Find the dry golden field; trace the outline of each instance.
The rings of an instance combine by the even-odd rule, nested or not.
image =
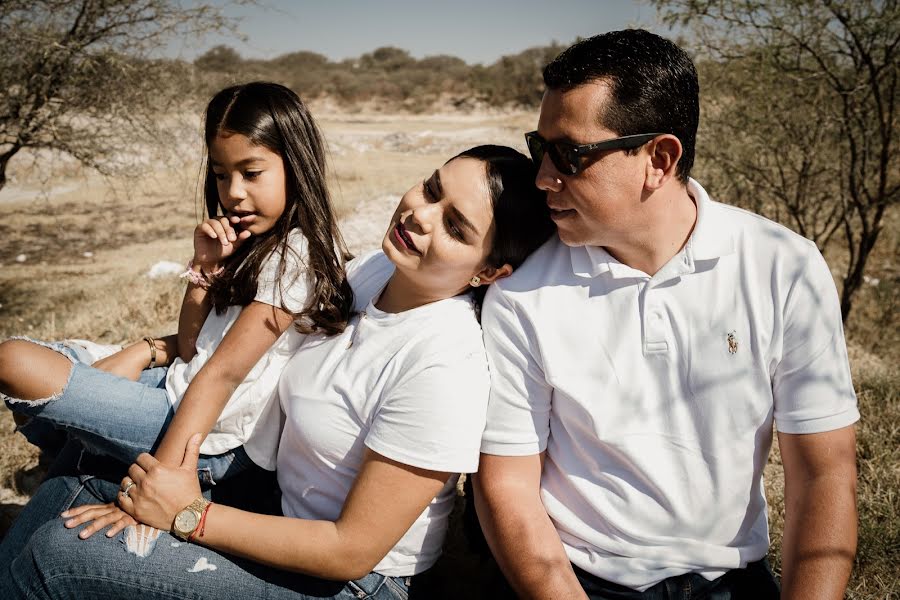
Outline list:
[[[0,338],[22,334],[41,339],[86,338],[110,344],[174,332],[183,287],[177,277],[148,278],[149,268],[162,260],[184,264],[191,254],[191,232],[201,213],[196,193],[201,149],[198,132],[190,154],[178,158],[183,167],[108,180],[86,173],[59,157],[42,157],[36,164],[22,158],[13,163],[12,181],[0,194]],[[858,430],[860,539],[857,563],[847,597],[873,599],[900,598],[900,437],[900,380],[896,306],[898,221],[889,219],[884,238],[872,261],[872,277],[880,280],[862,291],[848,329],[852,365],[863,417]],[[378,245],[397,197],[454,153],[479,143],[502,143],[525,149],[521,133],[534,128],[535,113],[400,115],[335,113],[313,107],[330,146],[333,195],[349,245],[355,253]],[[33,489],[39,474],[36,451],[14,432],[11,414],[2,408],[0,418],[0,531]],[[447,583],[447,595],[478,597],[477,584],[485,578],[480,562],[467,554],[456,527],[437,571]],[[772,530],[772,559],[777,571],[783,510],[780,458],[775,448],[766,471]]]

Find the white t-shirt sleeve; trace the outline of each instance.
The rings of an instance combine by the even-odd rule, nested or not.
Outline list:
[[[368,448],[390,459],[415,467],[450,473],[475,472],[478,464],[480,439],[484,427],[486,407],[490,384],[484,351],[474,351],[446,363],[439,355],[420,361],[424,366],[413,370],[391,390],[376,411],[364,443]]]
[[[482,312],[482,325],[491,373],[491,390],[485,431],[482,438],[481,451],[487,454],[513,456],[525,456],[540,453],[546,449],[550,430],[549,421],[553,388],[546,382],[537,344],[537,338],[531,324],[520,317],[522,311],[517,311],[501,288],[495,285],[487,293]]]
[[[308,268],[307,245],[305,237],[297,230],[290,234],[284,254],[284,273],[280,275],[280,264],[282,260],[282,253],[280,247],[272,252],[263,264],[258,277],[257,294],[253,300],[288,310],[293,313],[299,313],[307,306],[312,285],[310,280],[311,274]]]
[[[775,407],[774,417],[778,431],[793,434],[813,433],[834,430],[853,423],[859,419],[856,396],[852,384],[837,292],[830,272],[822,256],[811,243],[806,264],[790,290],[785,306],[782,355],[775,369],[772,383]]]

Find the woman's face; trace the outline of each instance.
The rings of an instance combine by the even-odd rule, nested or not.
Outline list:
[[[455,158],[431,174],[424,182],[410,189],[401,199],[383,241],[382,248],[399,272],[421,289],[438,298],[450,297],[466,289],[472,276],[481,274],[492,245],[494,229],[492,204],[489,191],[485,163],[471,158]]]

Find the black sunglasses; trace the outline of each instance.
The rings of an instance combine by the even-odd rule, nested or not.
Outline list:
[[[545,153],[549,154],[550,158],[557,170],[566,175],[577,175],[584,167],[584,157],[603,151],[629,149],[639,147],[662,133],[653,133],[630,135],[598,142],[580,145],[563,142],[550,142],[542,138],[537,131],[525,133],[526,142],[533,162],[539,169]]]

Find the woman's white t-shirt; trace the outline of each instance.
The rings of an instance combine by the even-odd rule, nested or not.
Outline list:
[[[201,447],[202,454],[217,455],[243,445],[249,457],[259,466],[274,471],[281,426],[281,416],[276,397],[278,379],[285,365],[301,343],[304,337],[291,325],[257,362],[234,392]],[[266,259],[260,271],[255,301],[282,308],[295,313],[306,307],[311,284],[307,267],[307,241],[297,229],[289,235],[285,258],[285,271],[282,277],[277,276],[282,254],[278,249]],[[221,315],[211,310],[200,331],[196,343],[197,354],[187,364],[177,357],[167,372],[166,388],[169,399],[176,410],[192,380],[213,354],[242,311],[242,306],[229,306]]]
[[[309,335],[283,372],[278,392],[286,419],[278,454],[278,479],[283,493],[282,508],[286,517],[336,521],[362,464],[365,446],[390,459],[415,467],[452,473],[476,471],[490,382],[481,332],[470,295],[458,296],[396,314],[382,312],[373,305],[395,268],[379,250],[352,261],[348,266],[348,277],[355,296],[355,310],[362,312],[353,317],[343,333],[335,336]],[[454,475],[399,541],[373,570],[388,576],[409,576],[426,570],[439,558],[458,476]],[[397,501],[402,501],[404,489],[396,489]]]

